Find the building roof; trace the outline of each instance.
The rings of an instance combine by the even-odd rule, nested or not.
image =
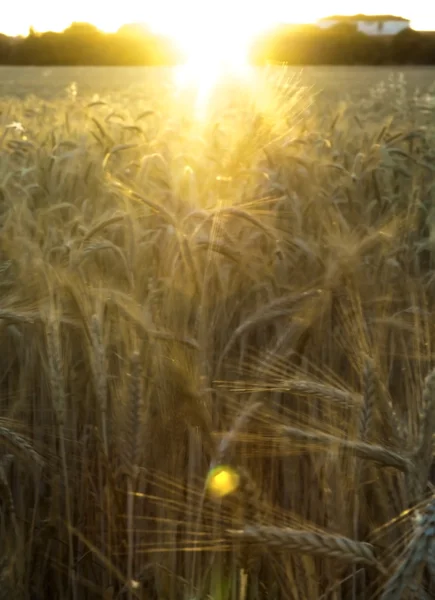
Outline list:
[[[355,21],[375,22],[386,21],[391,21],[410,22],[410,20],[401,17],[390,15],[368,15],[359,14],[351,16],[346,16],[336,15],[323,18],[318,21],[340,21],[344,22]]]

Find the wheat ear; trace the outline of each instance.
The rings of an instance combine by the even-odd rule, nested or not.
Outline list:
[[[275,548],[280,550],[340,559],[347,562],[356,563],[362,563],[379,566],[373,548],[370,544],[362,542],[356,542],[348,538],[313,532],[300,531],[291,529],[268,526],[246,526],[241,530],[228,530],[228,534],[231,538],[250,544],[262,545],[266,548]]]
[[[15,454],[32,461],[41,468],[45,464],[42,458],[25,438],[13,431],[0,425],[0,444],[4,445]]]
[[[432,458],[432,439],[435,428],[435,369],[433,369],[426,378],[425,381],[422,396],[422,408],[420,416],[420,425],[418,441],[415,449],[413,458],[415,467],[415,475],[410,481],[410,501],[418,502],[424,493],[427,484]]]
[[[322,433],[312,433],[298,428],[285,426],[280,429],[281,434],[295,440],[314,445],[327,445],[336,446],[344,450],[354,453],[357,457],[375,462],[384,467],[392,467],[404,472],[412,471],[412,463],[408,458],[388,448],[373,444],[369,444],[364,442],[344,440],[328,434]]]
[[[291,393],[302,396],[312,396],[324,401],[331,401],[335,405],[346,409],[358,407],[364,401],[360,394],[354,393],[328,385],[313,381],[309,381],[300,379],[283,379],[264,384],[250,384],[243,381],[239,381],[227,382],[219,381],[219,386],[233,392],[244,393],[267,391],[282,391]]]

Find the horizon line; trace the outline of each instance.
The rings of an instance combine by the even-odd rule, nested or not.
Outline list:
[[[21,32],[7,33],[0,30],[0,34],[11,38],[28,37],[30,30],[33,29],[37,34],[52,33],[61,33],[70,27],[74,24],[84,24],[92,26],[102,33],[108,34],[120,32],[118,31],[124,27],[133,26],[141,26],[149,29],[150,32],[160,35],[168,35],[161,31],[145,21],[134,21],[120,24],[117,28],[104,29],[95,24],[90,21],[83,20],[72,21],[62,28],[57,28],[39,29],[30,24],[25,33]],[[406,17],[402,17],[398,15],[393,15],[361,13],[330,15],[319,17],[311,21],[278,21],[272,26],[266,28],[271,29],[275,27],[286,26],[293,26],[315,25],[320,21],[330,18],[342,18],[344,19],[359,16],[375,17],[377,16],[382,17],[389,16],[399,18],[399,17],[410,24],[410,28],[416,31],[435,31],[435,29],[431,29],[417,28],[413,27],[413,20]]]

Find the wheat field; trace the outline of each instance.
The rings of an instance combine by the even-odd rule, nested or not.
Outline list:
[[[0,358],[0,598],[11,600],[133,600],[423,600],[435,597],[435,500],[432,482],[432,440],[435,427],[434,229],[435,225],[435,72],[333,69],[302,73],[275,67],[259,72],[254,85],[229,80],[211,99],[205,120],[194,117],[191,92],[173,89],[168,71],[118,70],[3,70],[0,104],[0,320],[2,347]]]

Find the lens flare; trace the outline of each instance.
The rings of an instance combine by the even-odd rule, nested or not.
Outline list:
[[[237,472],[229,466],[225,465],[220,465],[210,470],[206,483],[206,488],[210,495],[216,498],[221,498],[230,494],[237,490],[240,482],[240,478]]]

